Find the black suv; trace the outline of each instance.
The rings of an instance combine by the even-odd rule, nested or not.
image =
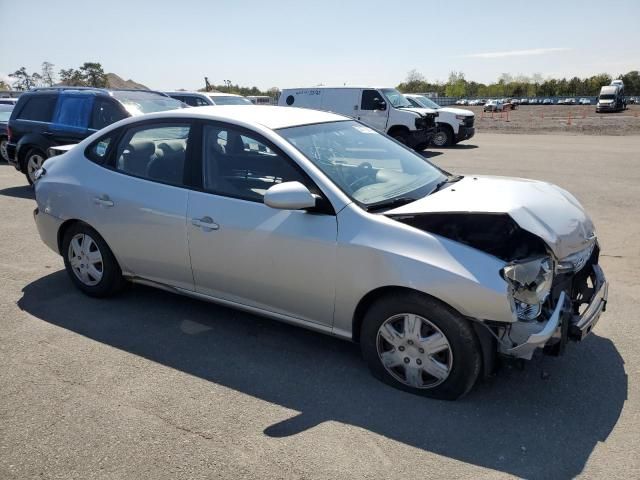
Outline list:
[[[8,126],[8,142],[6,148],[9,162],[26,175],[29,183],[33,183],[33,176],[47,157],[46,153],[50,147],[78,143],[95,132],[126,117],[186,107],[182,102],[175,100],[160,92],[144,90],[113,90],[85,87],[53,87],[33,89],[22,94],[11,115]]]

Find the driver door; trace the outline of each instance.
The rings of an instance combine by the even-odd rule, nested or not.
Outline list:
[[[297,319],[332,326],[333,319],[337,229],[337,219],[334,213],[280,210],[266,206],[263,202],[264,193],[272,185],[288,181],[299,181],[316,193],[318,189],[296,164],[254,132],[222,123],[206,123],[202,131],[202,190],[189,192],[187,221],[190,253],[196,292]]]
[[[390,106],[379,91],[374,89],[364,89],[361,94],[360,111],[356,118],[371,127],[383,133],[386,133],[388,114]],[[385,110],[380,109],[382,102],[386,102],[387,104]]]

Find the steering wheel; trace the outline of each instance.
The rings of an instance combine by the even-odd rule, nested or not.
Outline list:
[[[369,180],[370,175],[373,171],[373,166],[368,162],[363,162],[356,167],[356,173],[357,177],[355,181],[354,181],[349,184],[349,188],[354,192],[361,188],[363,183]]]

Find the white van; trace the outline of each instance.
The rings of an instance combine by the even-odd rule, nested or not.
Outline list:
[[[415,108],[400,92],[393,88],[353,87],[315,87],[311,88],[284,89],[280,95],[278,106],[300,107],[328,111],[352,117],[371,127],[392,137],[404,144],[418,150],[423,150],[428,146],[436,130],[435,121],[438,114],[435,110],[424,108]]]
[[[436,122],[437,130],[432,140],[432,144],[437,147],[447,146],[456,144],[461,141],[469,139],[473,137],[475,133],[474,120],[475,122],[475,116],[473,112],[469,110],[449,107],[442,107],[424,95],[414,94],[405,94],[405,96],[414,106],[418,107],[431,108],[437,111],[439,115]]]

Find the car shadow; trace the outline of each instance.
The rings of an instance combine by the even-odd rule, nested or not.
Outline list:
[[[475,149],[479,148],[478,145],[472,144],[457,144],[454,146],[448,148],[451,148],[457,150],[462,150]]]
[[[443,152],[427,150],[422,150],[424,151],[416,152],[418,153],[424,157],[427,158],[431,158],[436,157],[440,155],[442,155]]]
[[[579,345],[571,345],[564,358],[538,357],[525,369],[503,368],[495,378],[480,384],[465,398],[456,402],[437,401],[405,393],[386,386],[370,376],[356,345],[337,339],[248,314],[141,286],[133,286],[115,299],[99,300],[84,296],[73,287],[64,271],[58,271],[25,285],[19,307],[39,319],[91,339],[232,389],[301,412],[275,425],[255,427],[270,437],[291,436],[327,421],[344,422],[425,451],[525,478],[571,478],[580,473],[596,445],[604,441],[615,426],[627,397],[627,379],[623,360],[611,341],[593,334]]]
[[[30,199],[35,199],[35,193],[33,187],[29,185],[24,185],[22,186],[18,186],[0,189],[0,195],[5,196],[17,198]]]

